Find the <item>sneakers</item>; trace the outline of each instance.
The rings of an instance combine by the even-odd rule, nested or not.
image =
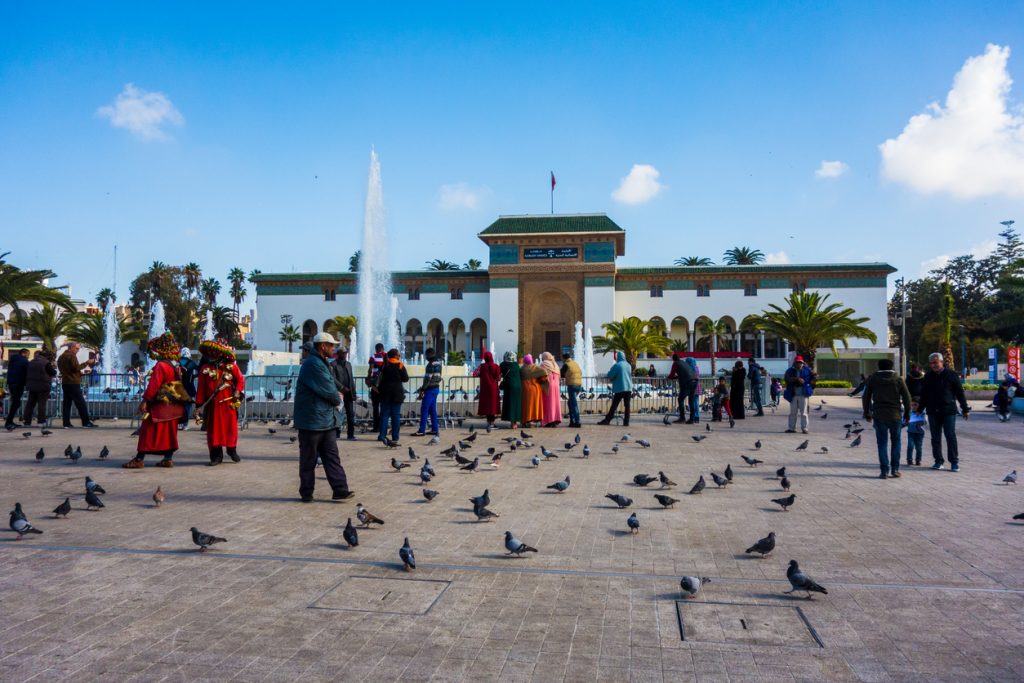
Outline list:
[[[809,434],[809,431],[807,429],[803,429],[802,431],[801,429],[801,433],[807,435],[805,434]]]
[[[958,464],[953,464],[951,467],[951,471],[954,472],[959,472],[959,468],[960,469]]]
[[[99,428],[97,427],[99,426],[92,422],[82,425],[82,427],[88,429],[92,429]]]
[[[796,430],[792,429],[786,429],[784,433],[796,433]]]
[[[354,436],[348,436],[347,439],[349,441],[356,441],[358,440],[356,436],[352,435]]]
[[[901,477],[901,473],[897,471],[895,471],[890,474],[891,479],[892,478],[899,478]]]
[[[410,435],[413,437],[421,437],[425,435],[425,433],[421,431],[417,431]]]
[[[606,426],[610,425],[610,420],[604,419],[603,419],[596,423],[597,425]]]
[[[944,463],[938,462],[931,466],[931,469],[936,470],[941,470]]]
[[[433,430],[433,431],[426,432],[426,435],[433,436],[439,436],[439,432],[437,430]]]
[[[354,496],[354,492],[350,491],[335,491],[332,495],[332,500],[346,500]]]
[[[879,476],[878,478],[883,480],[888,478],[889,475],[885,472],[882,472]]]

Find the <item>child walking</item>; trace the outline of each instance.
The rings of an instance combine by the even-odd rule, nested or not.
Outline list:
[[[917,401],[912,401],[910,417],[907,427],[908,444],[907,447],[906,464],[909,466],[921,464],[922,450],[926,424],[926,419],[923,412],[918,413],[919,407]]]

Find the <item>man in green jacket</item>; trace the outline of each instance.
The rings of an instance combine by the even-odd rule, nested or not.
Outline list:
[[[345,471],[341,465],[334,432],[340,427],[340,417],[336,408],[343,402],[328,361],[337,343],[330,334],[320,333],[313,338],[314,350],[302,363],[296,387],[293,412],[295,426],[298,431],[300,480],[299,492],[302,502],[312,502],[315,483],[315,468],[318,457],[323,464],[325,474],[333,491],[332,500],[350,499],[354,494],[349,488]]]
[[[901,427],[908,423],[911,409],[911,397],[904,380],[894,371],[894,362],[890,359],[881,359],[878,364],[879,369],[867,380],[862,399],[863,415],[866,421],[873,424],[876,436],[878,455],[881,471],[879,478],[900,478],[899,470],[901,450]]]

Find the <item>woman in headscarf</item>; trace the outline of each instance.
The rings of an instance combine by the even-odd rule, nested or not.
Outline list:
[[[499,367],[494,361],[492,353],[486,350],[483,354],[483,361],[479,368],[479,388],[478,415],[486,416],[488,425],[495,421],[495,416],[501,412],[500,400],[498,386],[501,374]]]
[[[543,387],[547,382],[547,374],[540,365],[534,365],[532,355],[528,354],[524,356],[524,363],[520,371],[522,388],[522,421],[524,426],[543,420]]]
[[[731,384],[729,401],[731,412],[732,419],[745,419],[744,400],[744,393],[746,376],[746,372],[742,361],[736,361],[731,377]]]
[[[547,381],[546,392],[543,397],[543,419],[545,427],[554,427],[561,423],[560,371],[551,353],[546,351],[541,354],[541,366],[547,375]]]
[[[501,416],[504,421],[508,421],[513,429],[518,427],[522,417],[522,389],[520,369],[515,352],[505,352],[500,368],[500,387],[503,392]]]

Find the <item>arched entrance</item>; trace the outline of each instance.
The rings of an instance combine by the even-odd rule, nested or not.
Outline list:
[[[532,323],[532,335],[528,338],[530,345],[527,351],[536,354],[547,351],[559,358],[564,346],[571,346],[573,342],[573,325],[577,318],[574,304],[568,295],[559,289],[550,288],[543,291],[530,302],[528,310],[529,319]]]

